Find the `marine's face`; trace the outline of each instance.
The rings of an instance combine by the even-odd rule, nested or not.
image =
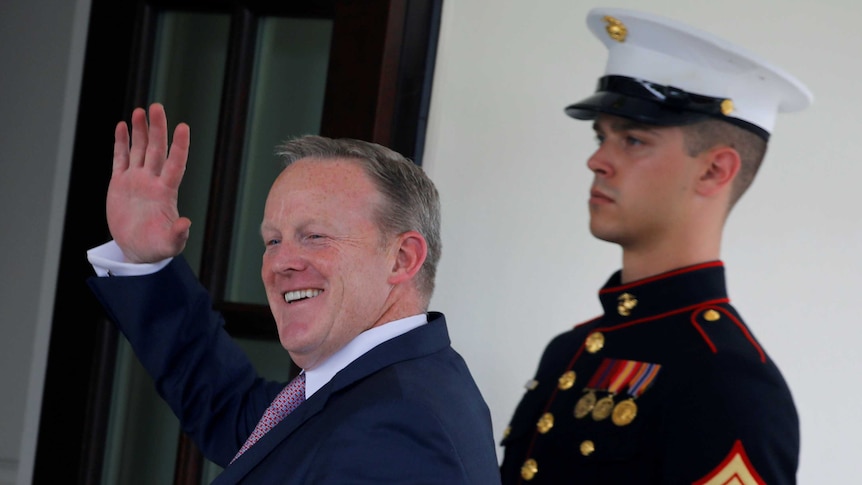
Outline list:
[[[374,211],[382,202],[382,196],[358,164],[350,160],[309,161],[299,160],[285,169],[275,181],[268,196],[261,230],[265,246],[261,272],[269,303],[277,325],[280,341],[296,364],[307,370],[314,368],[360,333],[377,324],[392,286],[387,281],[393,262],[392,251],[385,247],[374,218]]]
[[[603,240],[620,244],[625,249],[647,249],[663,244],[684,227],[683,223],[691,210],[693,185],[697,178],[698,165],[686,151],[682,129],[678,127],[660,127],[641,124],[619,117],[600,115],[593,126],[600,146],[588,160],[588,168],[595,174],[589,199],[590,229],[593,235]]]

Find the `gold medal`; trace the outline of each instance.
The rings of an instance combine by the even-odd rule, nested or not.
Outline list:
[[[591,389],[589,392],[580,398],[576,404],[574,411],[574,416],[579,419],[584,417],[588,415],[593,409],[595,405],[596,401],[596,397],[594,392]]]
[[[637,414],[637,406],[633,399],[629,398],[616,404],[613,410],[612,417],[612,422],[618,426],[624,426],[630,424],[635,418]]]
[[[609,417],[611,414],[614,406],[613,395],[609,395],[597,401],[592,411],[592,416],[594,420],[599,421],[603,420]]]

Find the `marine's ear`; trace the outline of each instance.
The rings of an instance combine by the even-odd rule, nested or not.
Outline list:
[[[727,146],[718,146],[707,151],[702,154],[704,167],[697,184],[697,193],[703,196],[711,197],[725,190],[729,191],[735,178],[741,167],[741,159],[739,153],[734,148]]]

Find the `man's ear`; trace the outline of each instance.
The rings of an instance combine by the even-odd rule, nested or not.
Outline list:
[[[416,231],[408,231],[398,235],[395,250],[395,258],[391,273],[388,282],[391,284],[397,284],[402,283],[414,277],[416,273],[420,270],[427,256],[427,243],[423,236]]]
[[[712,196],[719,192],[730,188],[735,178],[741,167],[741,160],[738,152],[733,148],[726,146],[722,146],[714,148],[703,154],[704,158],[704,170],[697,184],[697,193],[704,196]]]

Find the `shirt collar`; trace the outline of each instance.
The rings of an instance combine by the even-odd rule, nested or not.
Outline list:
[[[336,373],[367,352],[378,345],[427,323],[427,315],[423,313],[386,323],[362,332],[346,345],[314,369],[306,372],[306,399],[312,395],[332,379]]]

